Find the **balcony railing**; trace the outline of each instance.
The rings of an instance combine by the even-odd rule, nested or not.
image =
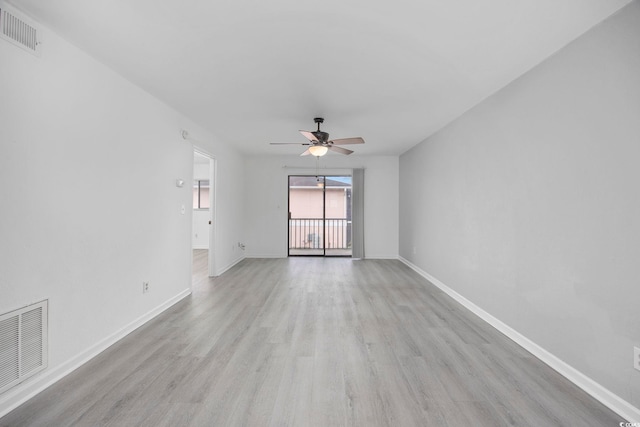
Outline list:
[[[340,218],[330,218],[324,219],[320,218],[298,219],[293,218],[289,220],[289,249],[347,249],[351,248],[351,220]]]

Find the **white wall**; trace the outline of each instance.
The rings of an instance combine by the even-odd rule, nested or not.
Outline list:
[[[226,248],[228,243],[242,238],[242,200],[236,193],[242,191],[242,156],[211,141],[212,137],[196,125],[44,28],[43,57],[37,58],[0,39],[0,190],[0,314],[43,299],[49,299],[49,369],[0,396],[0,414],[43,385],[57,378],[109,343],[124,332],[190,292],[191,279],[191,186],[176,187],[175,179],[191,180],[194,147],[180,137],[180,129],[187,129],[199,139],[203,148],[215,155],[219,165],[219,218],[223,241],[217,255],[221,266],[237,258],[237,254]],[[150,281],[150,293],[142,294],[142,281]]]
[[[229,148],[219,147],[215,152],[215,198],[214,203],[215,215],[214,219],[215,237],[215,265],[216,275],[222,274],[245,257],[245,252],[238,247],[238,242],[244,242],[246,233],[246,226],[244,222],[244,200],[245,186],[244,157],[237,152]]]
[[[287,218],[288,176],[298,174],[315,174],[315,158],[308,156],[269,156],[246,157],[245,162],[246,180],[245,211],[247,256],[252,257],[287,257]],[[398,172],[399,158],[394,156],[345,156],[329,154],[320,159],[320,172],[327,175],[350,174],[352,168],[365,168],[365,193],[364,198],[365,208],[365,258],[398,258]]]
[[[640,252],[640,42],[640,2],[633,3],[418,146],[400,157],[400,255],[507,325],[636,407],[640,407],[640,372],[632,368],[633,345],[640,346],[640,283],[638,273]]]

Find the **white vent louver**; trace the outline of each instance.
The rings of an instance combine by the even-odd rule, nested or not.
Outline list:
[[[29,377],[47,367],[47,335],[48,301],[47,300],[7,313],[0,315],[0,394]]]
[[[40,56],[40,50],[39,31],[33,23],[27,22],[28,20],[11,11],[7,10],[0,2],[0,37],[12,43],[37,56]]]

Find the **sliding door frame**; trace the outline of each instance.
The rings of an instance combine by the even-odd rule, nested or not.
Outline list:
[[[326,174],[320,175],[293,174],[287,176],[287,256],[304,257],[352,257],[352,247],[350,254],[327,254],[327,249],[332,249],[327,247],[327,199],[327,188],[326,184],[327,178],[336,177],[348,177],[353,179],[352,175],[345,174],[327,175]],[[291,220],[296,218],[291,218],[291,177],[322,178],[322,240],[322,247],[317,249],[322,251],[322,254],[315,253],[307,254],[302,253],[296,254],[291,254],[291,243],[292,233]],[[352,231],[353,227],[348,226],[350,220],[345,213],[346,219],[345,233],[349,233],[347,238],[347,242],[352,242]],[[349,186],[352,195],[353,187],[353,181]],[[346,207],[347,213],[352,212],[352,208]],[[352,203],[351,196],[347,202],[350,206]]]

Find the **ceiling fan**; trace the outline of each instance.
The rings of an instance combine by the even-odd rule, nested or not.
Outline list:
[[[320,130],[320,124],[324,122],[324,118],[314,118],[314,122],[317,123],[317,131],[308,131],[300,130],[301,134],[310,141],[302,143],[271,143],[271,145],[298,145],[309,146],[309,148],[300,155],[303,156],[310,154],[319,157],[324,155],[330,150],[342,154],[348,155],[354,152],[353,151],[337,146],[339,145],[356,144],[363,144],[364,142],[363,138],[359,137],[337,139],[329,140],[329,133]]]

